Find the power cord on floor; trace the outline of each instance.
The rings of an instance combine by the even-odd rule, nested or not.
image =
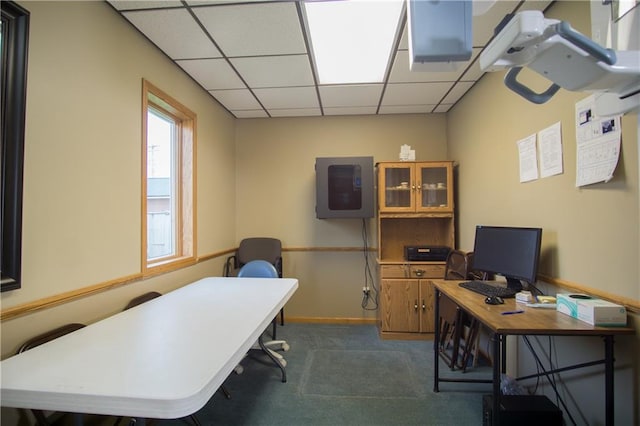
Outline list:
[[[365,263],[364,276],[363,295],[361,305],[364,310],[377,310],[378,306],[378,290],[372,275],[369,260],[369,248],[367,226],[366,219],[362,218],[362,228],[363,250]]]

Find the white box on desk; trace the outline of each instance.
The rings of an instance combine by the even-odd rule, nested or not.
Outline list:
[[[627,320],[626,310],[624,306],[600,299],[580,294],[557,294],[556,297],[558,311],[592,325],[601,326],[626,326]]]

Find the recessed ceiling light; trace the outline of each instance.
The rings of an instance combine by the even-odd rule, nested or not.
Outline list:
[[[304,6],[319,84],[379,83],[383,81],[385,72],[389,63],[395,38],[404,4],[403,0],[345,0],[341,1],[305,1]]]

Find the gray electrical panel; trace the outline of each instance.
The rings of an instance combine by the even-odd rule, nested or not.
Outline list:
[[[374,217],[374,180],[373,157],[318,157],[315,165],[316,175],[316,217],[322,219],[331,218],[367,218]]]

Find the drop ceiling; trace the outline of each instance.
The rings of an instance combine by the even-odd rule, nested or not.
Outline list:
[[[494,29],[507,14],[523,10],[544,10],[552,1],[527,0],[523,1],[499,0],[484,14],[473,17],[472,57],[453,72],[410,72],[409,67],[409,52],[406,18],[401,18],[383,83],[372,84],[320,85],[313,67],[309,37],[305,24],[302,1],[195,1],[132,1],[108,1],[118,12],[189,75],[227,110],[237,118],[424,113],[446,113],[483,76],[478,59],[480,53],[492,38]]]

